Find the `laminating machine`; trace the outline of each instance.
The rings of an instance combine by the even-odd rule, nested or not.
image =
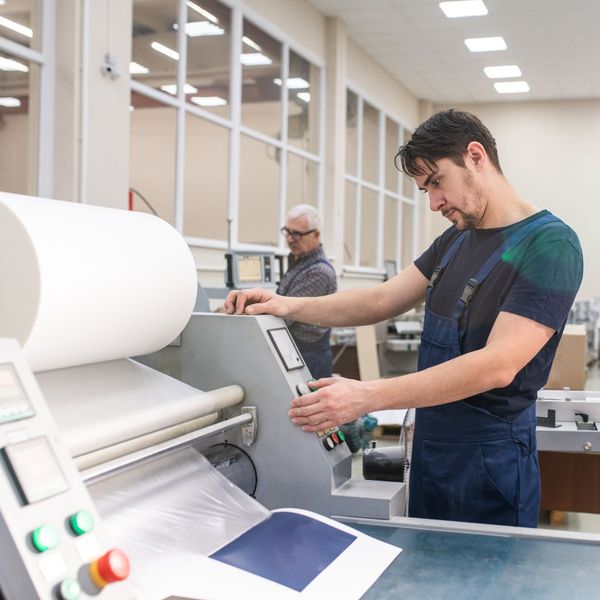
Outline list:
[[[354,480],[351,476],[351,456],[341,432],[335,428],[312,435],[293,425],[287,416],[291,399],[308,391],[309,373],[283,321],[277,318],[192,313],[196,286],[195,268],[178,235],[151,216],[0,194],[0,210],[0,268],[0,298],[6,299],[0,314],[0,336],[13,340],[0,340],[0,596],[5,600],[52,600],[182,598],[179,582],[194,577],[202,558],[265,518],[270,511],[289,506],[331,516],[363,533],[404,549],[364,596],[376,598],[396,597],[399,592],[420,596],[467,598],[489,594],[557,597],[566,590],[591,594],[600,587],[600,575],[584,565],[600,560],[600,536],[409,519],[405,517],[406,489],[404,482]],[[344,597],[360,597],[367,588],[343,589]],[[81,261],[81,270],[63,279],[75,261]],[[284,561],[302,568],[306,555]],[[130,294],[115,293],[115,287],[128,284]],[[247,588],[246,597],[270,597]],[[340,586],[354,575],[349,571],[338,580]],[[190,597],[229,597],[218,592]],[[33,247],[31,265],[23,262]],[[371,562],[364,556],[355,569]],[[139,244],[144,252],[130,257]],[[98,223],[107,218],[105,234]],[[187,560],[172,560],[183,553]]]

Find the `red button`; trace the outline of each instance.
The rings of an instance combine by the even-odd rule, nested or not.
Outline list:
[[[340,442],[340,440],[337,434],[338,433],[333,433],[331,436],[336,445],[338,445]]]
[[[118,549],[112,549],[107,552],[97,560],[97,565],[98,573],[103,580],[107,583],[112,583],[126,579],[130,573],[130,564],[127,555],[122,551]]]

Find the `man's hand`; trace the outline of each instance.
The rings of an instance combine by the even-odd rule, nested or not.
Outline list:
[[[320,379],[309,383],[310,388],[317,390],[309,394],[306,394],[292,401],[289,416],[294,424],[302,427],[304,431],[313,432],[350,422],[369,411],[369,397],[371,393],[370,386],[375,382],[364,382],[338,377]]]
[[[246,314],[251,315],[266,314],[270,314],[281,317],[287,316],[288,311],[285,297],[279,296],[272,291],[258,288],[244,290],[234,290],[229,293],[224,304],[225,313],[239,315]]]

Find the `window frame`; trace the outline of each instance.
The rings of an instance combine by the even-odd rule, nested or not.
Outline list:
[[[54,61],[55,33],[55,0],[45,0],[38,3],[40,25],[40,50],[35,50],[0,35],[0,50],[7,53],[16,58],[36,64],[39,68],[38,86],[34,86],[30,80],[29,93],[37,87],[37,114],[28,113],[33,118],[31,122],[37,127],[36,135],[37,145],[34,156],[35,188],[32,192],[36,196],[53,197],[53,192],[54,96],[55,76]]]
[[[402,249],[403,221],[403,205],[407,204],[413,207],[412,239],[410,260],[415,260],[419,246],[419,198],[417,186],[412,182],[412,196],[404,196],[403,175],[399,170],[396,175],[396,190],[389,190],[386,186],[386,162],[394,158],[386,156],[386,118],[398,126],[397,148],[403,143],[406,133],[413,131],[403,119],[384,109],[382,105],[362,91],[359,86],[347,81],[346,94],[353,93],[357,98],[356,153],[356,176],[347,172],[347,159],[344,166],[344,186],[349,182],[355,186],[355,224],[353,253],[354,259],[352,264],[342,264],[342,272],[352,275],[384,276],[384,235],[385,197],[396,199],[396,222],[395,258],[399,272],[403,263]],[[375,267],[360,266],[361,246],[362,189],[367,189],[377,194],[377,228],[376,232],[377,246]],[[378,180],[375,184],[363,178],[363,116],[365,102],[378,111]]]
[[[185,129],[188,113],[229,130],[229,150],[227,210],[229,226],[229,240],[222,240],[184,235],[187,244],[197,248],[265,251],[287,254],[287,247],[280,235],[278,246],[245,243],[239,242],[240,162],[241,135],[244,135],[277,148],[280,152],[279,179],[279,222],[285,224],[287,197],[287,157],[289,153],[314,162],[317,166],[317,209],[323,217],[324,212],[325,136],[325,64],[309,50],[289,41],[289,37],[251,10],[242,7],[234,0],[218,0],[231,9],[230,54],[230,107],[229,118],[224,118],[186,102],[183,85],[187,77],[187,48],[185,28],[188,13],[185,0],[179,0],[177,19],[177,50],[179,54],[177,69],[177,96],[172,95],[132,79],[130,90],[175,108],[177,112],[175,159],[174,226],[183,236],[184,200]],[[294,52],[319,68],[319,97],[315,100],[319,105],[318,132],[318,150],[316,154],[290,144],[287,137],[288,125],[288,88],[282,84],[280,95],[281,108],[280,123],[281,139],[277,139],[241,124],[242,68],[241,61],[243,26],[245,18],[281,43],[282,81],[288,80],[290,50]]]

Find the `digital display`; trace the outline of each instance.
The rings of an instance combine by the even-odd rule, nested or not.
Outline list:
[[[47,438],[44,436],[7,446],[1,450],[13,476],[14,482],[25,504],[35,503],[68,490],[68,484]]]
[[[0,365],[0,423],[13,421],[33,416],[34,412],[28,398],[13,366],[9,364]]]
[[[239,255],[237,259],[238,279],[242,283],[262,282],[261,255],[251,256],[253,255]]]
[[[289,371],[302,368],[304,363],[298,350],[295,345],[287,328],[269,329],[268,333],[275,348],[286,370]]]

